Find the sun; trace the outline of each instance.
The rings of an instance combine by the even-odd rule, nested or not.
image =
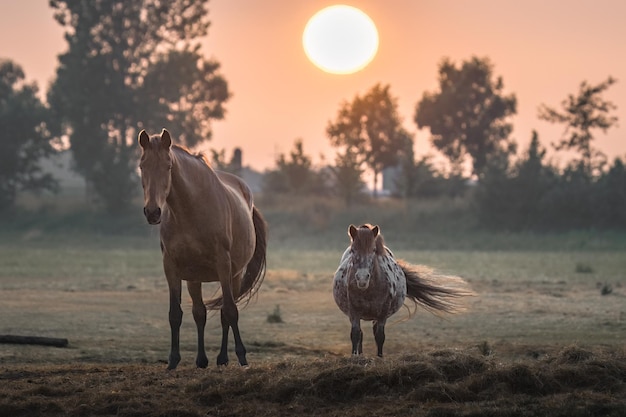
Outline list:
[[[350,74],[365,68],[374,58],[378,49],[379,41],[377,28],[371,18],[358,8],[345,5],[335,5],[322,9],[310,18],[304,30],[302,38],[304,50],[310,61],[325,72],[336,74]]]

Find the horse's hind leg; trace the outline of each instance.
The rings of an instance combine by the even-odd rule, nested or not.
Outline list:
[[[206,368],[208,365],[208,359],[206,355],[204,343],[204,333],[207,313],[206,310],[206,306],[203,304],[201,282],[196,282],[188,281],[187,284],[188,290],[192,300],[192,311],[197,330],[197,349],[196,366],[199,368]]]
[[[351,330],[352,352],[353,355],[359,355],[363,353],[362,344],[363,334],[360,325],[360,318],[351,318]]]
[[[174,278],[168,273],[166,268],[166,275],[168,283],[170,300],[169,316],[169,320],[171,332],[171,347],[168,362],[168,369],[171,370],[176,368],[181,359],[179,345],[180,325],[181,327],[183,313],[180,305],[181,303],[181,281]]]
[[[246,350],[241,338],[239,329],[238,328],[238,309],[233,299],[231,303],[227,303],[225,297],[224,301],[224,305],[221,310],[222,338],[221,348],[217,360],[218,365],[228,365],[228,356],[227,349],[228,343],[229,329],[232,328],[235,342],[235,351],[241,366],[247,366],[248,364],[246,358]]]
[[[373,331],[375,339],[377,346],[377,355],[382,358],[383,354],[383,346],[385,339],[384,327],[386,320],[380,321],[373,321]]]
[[[221,309],[222,339],[221,348],[217,360],[217,365],[226,365],[228,362],[228,355],[227,351],[229,328],[232,328],[235,344],[235,352],[241,366],[247,366],[246,354],[246,350],[241,338],[238,326],[238,311],[234,294],[239,293],[239,285],[234,289],[230,279],[224,282],[220,280],[222,287],[223,305]],[[233,277],[233,281],[238,284],[240,277]]]

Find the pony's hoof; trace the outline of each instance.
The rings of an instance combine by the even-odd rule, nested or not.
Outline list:
[[[197,368],[204,369],[208,367],[208,360],[209,359],[205,358],[202,360],[197,360],[196,363]]]

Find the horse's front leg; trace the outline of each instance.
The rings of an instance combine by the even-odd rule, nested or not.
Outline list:
[[[166,273],[168,282],[170,303],[169,314],[169,319],[171,334],[171,347],[168,362],[168,369],[172,370],[176,368],[181,359],[179,347],[180,341],[179,337],[180,333],[180,328],[182,321],[183,312],[181,308],[181,280],[173,278]]]
[[[374,336],[377,346],[377,355],[382,358],[383,355],[383,346],[385,339],[385,335],[384,328],[386,320],[373,321],[373,330]]]
[[[351,325],[351,331],[352,353],[354,355],[359,355],[363,353],[362,344],[363,334],[360,325],[360,317],[350,317]]]
[[[206,368],[208,365],[208,359],[206,355],[204,341],[204,333],[206,322],[207,312],[202,297],[202,293],[201,282],[189,281],[187,283],[188,291],[192,300],[192,312],[197,329],[197,349],[196,366],[199,368]]]

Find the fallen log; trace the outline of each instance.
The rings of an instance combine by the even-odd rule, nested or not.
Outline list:
[[[66,347],[68,344],[68,339],[64,338],[54,338],[48,337],[30,336],[8,335],[0,335],[0,343],[11,344],[21,344],[38,345],[58,347]]]

